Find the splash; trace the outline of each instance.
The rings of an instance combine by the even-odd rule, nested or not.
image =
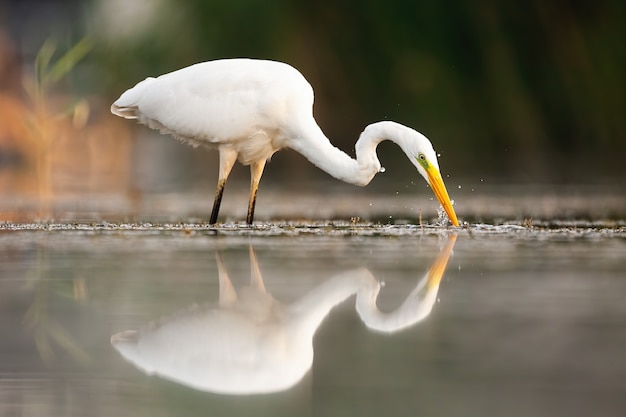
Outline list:
[[[438,217],[437,218],[436,224],[439,226],[446,226],[451,223],[448,216],[447,215],[444,208],[441,205],[437,210]],[[451,204],[454,205],[454,200],[451,200]]]

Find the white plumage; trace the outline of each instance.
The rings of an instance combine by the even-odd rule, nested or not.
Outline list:
[[[150,77],[125,92],[111,106],[112,113],[125,118],[132,119],[192,145],[217,149],[220,154],[219,178],[210,224],[216,223],[225,183],[235,161],[251,166],[251,186],[247,222],[252,224],[258,186],[266,161],[280,148],[290,148],[300,153],[316,166],[338,179],[361,186],[367,185],[381,168],[376,152],[376,146],[383,140],[390,140],[399,145],[429,184],[455,226],[458,222],[440,174],[436,155],[429,140],[411,128],[389,121],[374,123],[366,128],[355,145],[356,160],[331,144],[314,120],[312,110],[314,96],[312,88],[300,72],[286,64],[273,61],[245,59],[226,59],[200,63],[154,78]]]

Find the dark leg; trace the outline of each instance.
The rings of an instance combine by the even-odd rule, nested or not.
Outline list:
[[[210,221],[210,225],[214,225],[217,221],[217,219],[221,203],[224,188],[226,183],[226,179],[219,179],[217,187],[213,207],[211,214]]]
[[[209,224],[214,225],[217,221],[224,188],[228,177],[236,160],[237,156],[236,152],[229,148],[220,148],[220,162],[218,182],[212,211]]]
[[[260,179],[263,173],[264,168],[266,161],[265,160],[251,164],[251,179],[250,196],[248,209],[247,220],[247,224],[251,226],[253,222],[256,199]]]

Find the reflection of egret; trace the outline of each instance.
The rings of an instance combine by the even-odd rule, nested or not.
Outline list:
[[[254,251],[250,249],[252,269],[251,286],[236,292],[219,257],[218,262],[220,290],[218,307],[196,306],[151,324],[139,331],[131,330],[112,335],[111,342],[124,358],[149,374],[155,373],[163,377],[197,389],[218,393],[239,394],[266,393],[288,389],[300,381],[313,364],[313,337],[318,327],[334,306],[356,293],[357,312],[367,326],[378,331],[393,332],[410,326],[425,318],[430,312],[436,299],[439,284],[456,238],[452,236],[430,269],[399,308],[392,313],[381,313],[375,305],[380,285],[367,269],[358,269],[339,274],[315,288],[293,304],[282,305],[266,292]]]
[[[376,306],[376,299],[380,290],[380,285],[374,286],[370,292],[361,291],[357,293],[356,308],[361,318],[369,328],[384,332],[394,332],[410,326],[424,319],[429,315],[437,298],[438,289],[456,240],[456,235],[452,235],[448,239],[429,270],[402,304],[394,311],[390,313],[382,313]]]
[[[377,145],[384,140],[389,140],[399,145],[419,172],[429,184],[454,225],[459,225],[440,173],[436,154],[428,138],[410,128],[390,121],[375,123],[366,127],[355,145],[356,160],[332,145],[312,116],[313,90],[301,73],[287,64],[270,61],[243,59],[228,59],[201,63],[155,78],[150,77],[123,93],[111,107],[113,113],[124,118],[133,119],[194,145],[217,149],[220,156],[219,178],[210,223],[216,223],[224,187],[230,172],[236,160],[251,167],[251,184],[247,223],[252,224],[258,186],[267,160],[280,148],[290,148],[300,153],[316,166],[338,179],[361,186],[367,185],[376,173],[383,170],[375,152]]]

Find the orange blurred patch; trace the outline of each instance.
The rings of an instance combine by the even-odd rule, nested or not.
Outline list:
[[[129,127],[107,114],[97,115],[90,114],[84,103],[82,110],[77,108],[72,115],[60,116],[56,109],[67,108],[70,100],[54,97],[54,103],[45,103],[45,112],[33,110],[28,104],[13,96],[0,94],[0,220],[14,221],[29,217],[32,206],[38,204],[42,207],[52,206],[61,198],[87,199],[96,194],[128,194],[131,183],[131,153],[132,141]]]

